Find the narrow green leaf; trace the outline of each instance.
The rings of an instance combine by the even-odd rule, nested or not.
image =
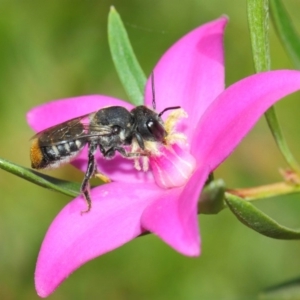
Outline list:
[[[129,40],[127,33],[121,19],[119,15],[116,11],[114,7],[111,7],[108,20],[108,37],[110,49],[113,61],[117,70],[120,79],[125,89],[131,103],[135,105],[142,105],[144,101],[144,90],[146,82],[146,77],[139,64]]]
[[[282,299],[289,300],[299,300],[300,298],[300,278],[298,278],[269,288],[259,293],[258,299],[263,300],[278,300]]]
[[[24,179],[38,185],[64,194],[73,197],[77,197],[80,192],[80,184],[73,182],[66,181],[55,178],[35,171],[18,165],[1,158],[0,159],[0,168]]]
[[[300,239],[300,230],[294,230],[281,225],[271,218],[264,213],[259,210],[254,206],[250,203],[236,196],[226,193],[225,196],[225,200],[229,208],[240,221],[245,225],[263,235],[273,238],[278,239],[291,240],[296,239]]]
[[[269,10],[268,12],[269,5],[268,0],[248,0],[247,3],[248,19],[250,34],[254,64],[256,73],[270,70],[270,61],[269,40],[268,36],[269,24]],[[274,107],[271,107],[265,114],[266,120],[278,147],[287,162],[292,169],[300,174],[300,168],[296,160],[293,156],[286,142],[279,124]]]
[[[270,4],[272,21],[283,46],[289,55],[294,64],[297,69],[300,69],[300,37],[295,28],[290,17],[283,4],[281,0],[270,0]]]
[[[247,3],[248,21],[249,25],[252,48],[253,58],[256,72],[266,71],[270,69],[270,57],[269,48],[268,31],[269,27],[268,12],[268,0],[248,0]]]
[[[224,181],[222,179],[218,179],[218,180],[211,181],[206,185],[201,194],[201,197],[198,203],[198,212],[202,214],[216,214],[218,213],[226,207],[226,205],[224,201],[225,185]]]

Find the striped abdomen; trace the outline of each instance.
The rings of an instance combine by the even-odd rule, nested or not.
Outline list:
[[[36,169],[51,168],[56,168],[62,164],[70,162],[78,153],[82,150],[86,143],[83,143],[82,140],[72,140],[66,141],[53,145],[41,146],[38,138],[35,138],[32,142],[30,152],[30,156],[32,167]]]

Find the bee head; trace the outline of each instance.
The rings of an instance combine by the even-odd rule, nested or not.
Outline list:
[[[160,116],[160,115],[145,106],[138,106],[131,111],[131,112],[135,120],[136,127],[135,129],[137,134],[144,140],[149,141],[153,141],[162,142],[167,134],[165,130],[163,121]]]
[[[150,109],[145,106],[138,106],[131,111],[131,113],[135,120],[135,137],[141,149],[145,148],[143,141],[163,142],[167,134],[165,128],[164,123],[161,117],[163,113],[167,111],[172,109],[176,109],[180,108],[179,106],[173,107],[169,107],[165,109],[160,113],[158,114],[154,111]]]

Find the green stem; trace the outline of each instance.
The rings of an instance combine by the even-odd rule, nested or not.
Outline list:
[[[239,197],[245,199],[243,200],[251,201],[263,199],[282,195],[286,195],[298,193],[300,192],[300,185],[295,185],[285,182],[277,182],[279,183],[275,183],[267,185],[250,188],[238,189],[227,189],[226,191],[227,195],[228,193]]]
[[[300,166],[291,152],[288,146],[284,137],[277,119],[274,107],[271,107],[265,114],[266,119],[269,127],[275,140],[277,145],[289,166],[296,172],[300,175]]]
[[[268,0],[247,0],[248,18],[250,33],[253,57],[255,69],[256,73],[270,70],[270,62],[269,41],[268,37],[269,21],[269,4]],[[296,160],[292,154],[286,142],[279,124],[274,107],[271,107],[265,114],[266,120],[278,147],[284,157],[286,161],[293,170],[300,174],[300,168]]]
[[[283,1],[279,0],[270,0],[271,15],[274,26],[276,30],[277,34],[281,41],[283,46],[297,69],[300,69],[300,37],[287,11],[284,6]]]

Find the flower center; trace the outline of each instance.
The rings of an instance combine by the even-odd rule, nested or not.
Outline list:
[[[151,154],[148,158],[153,174],[155,180],[158,186],[166,189],[170,188],[183,186],[189,179],[195,170],[196,164],[195,158],[190,154],[186,136],[182,133],[176,131],[176,127],[181,118],[187,118],[187,113],[182,109],[177,109],[170,113],[165,123],[165,128],[167,135],[162,145],[157,143],[148,148]]]
[[[145,141],[145,150],[148,154],[147,156],[137,157],[135,160],[135,168],[138,170],[148,171],[150,164],[157,185],[163,188],[170,188],[183,186],[189,179],[193,173],[196,166],[196,159],[190,154],[185,135],[176,131],[176,126],[179,120],[188,116],[183,109],[177,109],[170,113],[165,123],[165,129],[167,134],[163,143],[149,141]],[[138,145],[133,145],[131,152],[138,152]]]
[[[170,188],[183,186],[189,179],[194,171],[196,165],[196,161],[194,157],[190,154],[188,150],[183,148],[180,144],[174,144],[169,147],[162,147],[158,156],[154,155],[150,157],[150,164],[156,182],[160,187],[165,188]]]

